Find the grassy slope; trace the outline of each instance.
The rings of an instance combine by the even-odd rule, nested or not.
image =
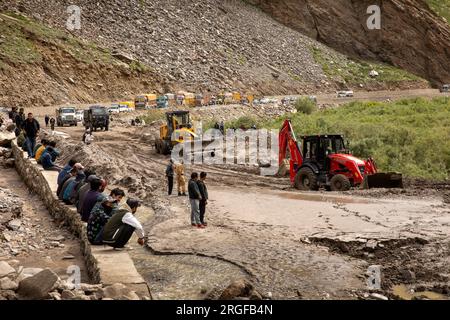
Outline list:
[[[415,81],[424,80],[419,77],[405,71],[386,64],[375,62],[370,62],[359,60],[353,60],[349,59],[343,60],[330,56],[326,56],[318,47],[314,47],[311,49],[314,57],[317,63],[322,66],[325,74],[333,80],[342,81],[351,85],[368,84],[372,82],[381,82],[394,84],[406,81]],[[370,77],[369,74],[371,70],[376,70],[380,75],[374,79]]]
[[[445,18],[449,23],[450,21],[450,0],[427,0],[428,3],[433,10],[440,15]]]
[[[71,55],[76,61],[87,64],[100,63],[107,65],[120,63],[112,56],[109,50],[107,50],[87,41],[83,41],[61,30],[50,28],[35,21],[22,16],[11,13],[3,12],[0,16],[0,35],[2,35],[0,43],[0,68],[5,68],[10,65],[42,63],[42,57],[39,49],[36,44],[41,43],[48,47],[54,46]],[[135,61],[129,68],[139,71],[146,71],[146,67]]]
[[[372,155],[382,171],[399,171],[410,177],[414,177],[434,179],[450,179],[450,98],[440,98],[431,101],[423,99],[406,100],[390,103],[352,103],[342,107],[318,112],[308,115],[298,113],[291,116],[295,132],[299,134],[313,134],[340,133],[350,140],[350,148],[355,155],[364,158]],[[274,128],[280,128],[285,117],[261,125]]]

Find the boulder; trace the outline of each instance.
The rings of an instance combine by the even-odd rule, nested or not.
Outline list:
[[[70,300],[74,299],[76,295],[75,294],[75,293],[69,290],[63,290],[61,294],[61,299],[66,300]]]
[[[17,290],[18,286],[18,284],[14,281],[7,277],[5,277],[0,279],[0,289],[3,290],[13,290],[13,291]]]
[[[11,220],[8,224],[8,228],[13,231],[18,231],[20,228],[22,224],[22,221],[19,219],[15,219]]]
[[[40,268],[22,268],[22,270],[20,271],[18,276],[16,280],[19,283],[23,280],[30,277],[35,275],[40,272],[44,270]]]
[[[102,291],[102,295],[103,299],[108,298],[110,298],[116,300],[140,300],[139,296],[133,291],[132,291],[124,285],[119,283],[117,283],[103,289]]]
[[[241,280],[237,280],[232,283],[224,290],[219,298],[219,300],[230,300],[234,299],[238,297],[250,297],[254,289],[253,285],[251,283],[244,279],[239,279]]]
[[[38,300],[47,298],[49,293],[53,288],[57,282],[59,278],[54,272],[49,269],[46,269],[34,275],[23,280],[19,284],[19,288],[18,292],[19,296],[23,299],[32,300]]]
[[[15,273],[15,269],[8,264],[8,263],[4,261],[0,261],[0,278],[4,277],[11,274]]]
[[[4,131],[0,131],[0,147],[10,147],[11,143],[11,141],[15,139],[16,137],[14,132]]]

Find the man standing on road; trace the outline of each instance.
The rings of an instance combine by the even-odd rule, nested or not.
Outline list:
[[[186,186],[185,173],[185,169],[183,161],[181,160],[179,164],[177,164],[175,169],[176,171],[177,182],[178,192],[178,196],[186,196]]]
[[[12,107],[10,112],[8,113],[9,119],[10,119],[15,123],[17,112],[17,107]]]
[[[35,119],[34,120],[33,115],[32,113],[28,113],[28,117],[24,124],[23,123],[23,128],[25,132],[28,152],[28,158],[33,158],[34,156],[34,150],[36,142],[36,137],[38,136],[40,128],[39,122]]]
[[[172,193],[173,187],[174,167],[174,164],[172,158],[166,168],[166,172],[165,173],[168,180],[168,193],[169,197]]]
[[[207,172],[201,172],[200,174],[200,178],[197,182],[200,193],[202,198],[199,203],[200,217],[200,222],[203,226],[207,226],[207,224],[204,219],[208,197],[208,191],[205,182],[207,176]]]
[[[20,108],[19,110],[19,114],[18,112],[15,117],[16,129],[16,136],[18,136],[23,128],[26,120],[24,112],[24,108]]]
[[[45,115],[45,123],[46,127],[48,127],[50,119],[48,115]]]
[[[188,189],[191,208],[191,225],[195,227],[201,228],[205,228],[203,224],[201,224],[200,220],[200,216],[199,203],[202,198],[197,182],[198,180],[198,173],[194,172],[191,175],[191,179],[189,180]]]
[[[56,120],[52,117],[50,120],[51,130],[53,132],[55,128],[55,124]]]

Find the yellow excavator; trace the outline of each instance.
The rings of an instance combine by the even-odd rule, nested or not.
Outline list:
[[[160,131],[159,136],[155,140],[155,148],[157,153],[166,155],[170,154],[174,146],[185,141],[186,137],[190,138],[192,140],[197,137],[194,127],[191,121],[189,111],[175,111],[171,112],[166,112],[166,123],[160,127]]]

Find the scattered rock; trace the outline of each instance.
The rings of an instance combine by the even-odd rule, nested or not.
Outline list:
[[[416,279],[416,276],[414,272],[410,270],[402,270],[401,273],[402,279],[405,281],[410,282]]]
[[[116,300],[140,300],[139,296],[133,291],[132,291],[124,285],[119,283],[117,283],[103,289],[102,292],[102,296],[104,301],[104,298],[110,298]]]
[[[13,291],[17,290],[18,286],[18,284],[14,281],[7,277],[5,277],[0,279],[0,289],[5,290],[13,290]]]
[[[71,300],[75,298],[75,294],[71,291],[69,290],[63,290],[61,294],[61,299],[66,300]]]
[[[48,294],[50,295],[49,296],[54,300],[62,300],[61,295],[57,292],[52,292]]]
[[[17,296],[15,292],[16,291],[10,290],[4,290],[0,291],[0,297],[2,297],[7,300],[17,300]]]
[[[22,225],[22,221],[19,219],[15,219],[11,220],[8,224],[8,228],[13,231],[18,231]]]
[[[11,274],[15,273],[15,269],[8,264],[8,263],[4,261],[0,261],[0,278],[4,277]]]
[[[372,239],[368,240],[365,246],[368,250],[373,251],[377,248],[378,242],[375,240]]]
[[[224,290],[219,298],[219,300],[230,300],[234,299],[238,297],[250,297],[254,291],[254,287],[251,283],[244,279],[239,279],[241,280],[237,280],[232,283]]]
[[[46,269],[34,275],[23,280],[19,284],[19,288],[18,293],[20,297],[24,299],[37,300],[43,299],[47,298],[49,293],[55,285],[59,279],[57,275],[49,269]]]
[[[389,300],[388,297],[385,296],[377,293],[371,293],[370,296],[371,297],[374,299],[379,300]]]

